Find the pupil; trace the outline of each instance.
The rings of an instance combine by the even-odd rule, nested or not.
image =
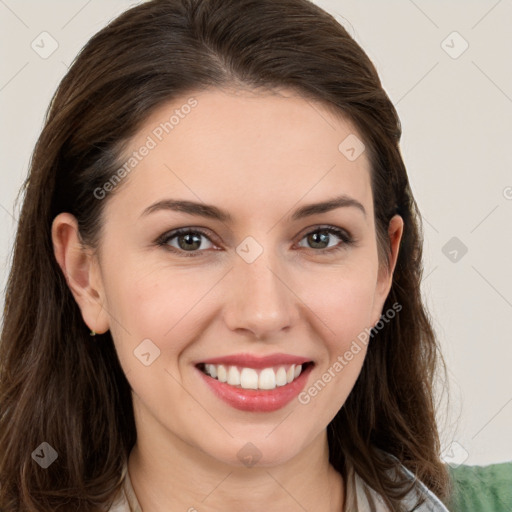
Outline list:
[[[320,233],[315,233],[310,236],[310,239],[312,239],[313,247],[315,243],[316,244],[328,243],[328,239],[329,235],[325,232],[318,232]],[[317,240],[320,239],[319,241]]]
[[[181,248],[195,248],[199,248],[200,244],[200,239],[201,238],[196,235],[191,234],[181,235],[180,240],[186,240],[185,244],[180,244]],[[194,244],[198,245],[194,247],[193,246]]]

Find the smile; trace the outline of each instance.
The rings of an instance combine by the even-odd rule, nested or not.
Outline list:
[[[245,411],[265,413],[275,411],[285,406],[298,396],[304,388],[315,363],[307,358],[282,354],[275,354],[262,357],[249,354],[239,354],[204,360],[195,364],[196,370],[208,389],[218,398],[233,408]]]
[[[271,390],[291,383],[300,376],[303,369],[303,365],[297,364],[273,366],[260,369],[232,365],[214,364],[203,364],[198,366],[205,374],[221,382],[229,384],[231,386],[244,389],[263,390]],[[305,366],[312,363],[305,363]]]

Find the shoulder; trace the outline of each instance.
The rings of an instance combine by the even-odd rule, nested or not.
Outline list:
[[[415,482],[413,489],[407,494],[403,500],[403,504],[416,512],[449,512],[447,508],[435,494],[408,469],[393,456],[386,453],[386,455],[396,460],[397,465],[393,472],[393,476],[400,472],[411,480]],[[373,489],[351,468],[349,472],[351,480],[348,485],[352,485],[354,488],[347,493],[347,498],[350,497],[348,504],[347,512],[352,512],[350,506],[354,506],[354,511],[359,510],[381,512],[390,512],[381,495]],[[414,509],[419,500],[423,500],[423,503]]]
[[[418,494],[425,498],[425,500],[420,507],[416,509],[419,512],[449,512],[445,505],[441,501],[424,483],[417,479],[413,473],[408,469],[404,465],[400,464],[400,468],[404,474],[406,474],[411,480],[416,482],[416,488],[419,493],[415,495],[413,494],[406,496],[407,504],[414,505],[417,500]]]

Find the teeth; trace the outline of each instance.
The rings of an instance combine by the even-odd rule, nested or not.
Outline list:
[[[225,367],[222,365],[218,365],[217,370],[217,379],[221,382],[226,382],[227,380],[227,373]]]
[[[268,389],[268,390],[276,388],[276,375],[272,368],[266,368],[261,371],[259,378],[258,385],[259,389]]]
[[[243,368],[241,372],[240,379],[240,384],[242,388],[247,389],[258,389],[258,375],[255,369],[249,368]]]
[[[283,386],[287,384],[287,377],[285,369],[281,366],[278,370],[276,374],[276,385],[279,386]]]
[[[240,373],[237,368],[236,366],[230,366],[228,372],[227,379],[227,383],[234,386],[242,384],[241,383],[241,378]]]
[[[230,366],[210,364],[204,364],[204,372],[208,375],[220,381],[236,387],[240,387],[246,389],[252,389],[271,390],[277,387],[284,386],[290,383],[300,375],[302,370],[302,365],[291,364],[287,369],[285,366],[274,367],[270,367],[259,370],[251,368],[240,368],[236,366]]]
[[[215,378],[217,377],[217,369],[216,365],[208,364],[206,364],[205,367],[206,372],[211,376]]]

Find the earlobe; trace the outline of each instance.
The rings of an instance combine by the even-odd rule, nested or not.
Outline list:
[[[68,285],[81,311],[84,321],[91,330],[100,334],[106,332],[109,327],[109,321],[106,309],[103,307],[105,303],[102,283],[97,260],[89,249],[85,248],[81,242],[76,218],[71,214],[66,212],[56,216],[52,224],[52,238],[55,257],[66,279]]]

